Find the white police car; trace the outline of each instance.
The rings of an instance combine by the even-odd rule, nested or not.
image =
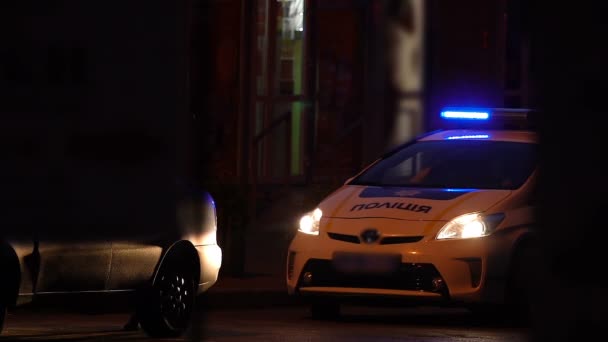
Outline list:
[[[346,302],[374,303],[378,300],[416,304],[456,305],[487,312],[486,308],[529,309],[529,291],[528,282],[533,261],[530,256],[536,251],[534,189],[538,171],[537,133],[525,126],[531,112],[524,110],[494,109],[447,109],[440,114],[451,127],[423,135],[382,156],[320,202],[317,208],[303,216],[299,222],[299,228],[288,249],[286,282],[289,294],[310,299],[313,318],[330,318],[339,314],[340,304]]]
[[[40,302],[59,296],[64,303],[71,298],[78,301],[85,295],[103,296],[108,298],[132,299],[135,313],[127,326],[130,330],[140,326],[150,337],[174,337],[183,334],[190,324],[197,296],[206,291],[216,283],[222,262],[222,251],[216,240],[217,222],[215,202],[209,193],[203,191],[190,194],[178,207],[176,228],[169,227],[159,235],[152,232],[146,236],[129,236],[110,227],[104,239],[89,241],[74,239],[53,239],[48,236],[28,236],[24,233],[0,237],[0,332],[8,309],[26,304]]]

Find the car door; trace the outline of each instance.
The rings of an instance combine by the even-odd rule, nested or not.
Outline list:
[[[142,283],[150,280],[154,273],[156,267],[161,258],[163,250],[162,246],[158,243],[146,242],[136,239],[128,241],[114,241],[112,244],[112,255],[110,271],[107,286],[108,290],[131,290],[139,287]]]
[[[39,272],[34,286],[36,295],[53,292],[105,291],[111,262],[111,242],[103,240],[87,241],[83,239],[70,239],[62,240],[40,239],[37,244],[37,253],[39,257]]]

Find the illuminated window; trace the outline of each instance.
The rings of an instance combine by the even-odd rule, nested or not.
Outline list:
[[[257,0],[256,5],[256,27],[254,52],[255,104],[255,127],[252,127],[259,141],[256,145],[257,151],[258,176],[262,179],[276,179],[293,176],[300,176],[303,172],[303,160],[302,156],[304,133],[304,73],[303,68],[305,55],[304,51],[305,43],[304,37],[305,27],[304,15],[305,0]]]

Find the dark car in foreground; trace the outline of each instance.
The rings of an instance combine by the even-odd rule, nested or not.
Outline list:
[[[188,328],[195,305],[195,298],[215,284],[222,261],[222,251],[216,242],[217,220],[214,200],[208,192],[202,192],[178,205],[176,225],[163,232],[152,232],[148,235],[128,236],[121,228],[109,227],[103,239],[82,240],[84,239],[56,238],[48,235],[8,234],[0,239],[0,332],[6,317],[7,310],[45,298],[57,296],[68,298],[83,294],[124,295],[133,296],[135,322],[151,337],[179,336]]]

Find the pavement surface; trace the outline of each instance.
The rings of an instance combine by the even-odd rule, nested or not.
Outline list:
[[[287,294],[285,282],[285,277],[281,275],[249,275],[237,277],[235,276],[224,276],[220,275],[216,284],[200,297],[203,305],[213,308],[259,308],[292,305],[301,305],[302,301]]]
[[[287,250],[293,234],[289,231],[293,229],[290,222],[285,224],[260,225],[245,234],[242,271],[237,274],[230,274],[226,267],[221,270],[217,281],[201,298],[205,305],[216,308],[224,307],[235,308],[241,307],[246,308],[253,308],[268,307],[280,305],[299,305],[301,301],[287,295],[285,266]]]

